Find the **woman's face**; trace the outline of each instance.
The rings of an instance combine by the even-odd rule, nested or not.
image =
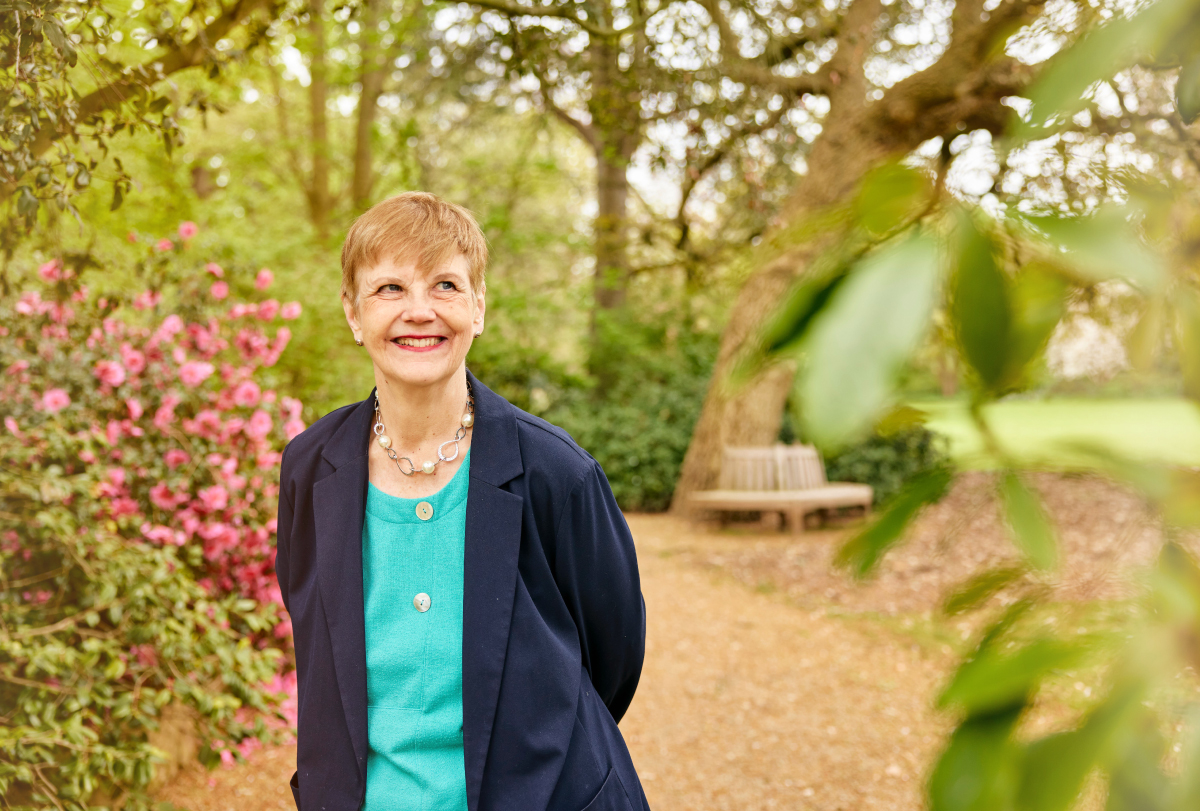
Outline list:
[[[411,263],[399,265],[387,260],[358,272],[358,303],[342,299],[346,317],[356,340],[362,341],[379,373],[388,381],[409,386],[424,386],[443,382],[461,368],[475,334],[483,329],[485,305],[484,290],[471,291],[468,260],[458,255],[442,267],[420,271]]]

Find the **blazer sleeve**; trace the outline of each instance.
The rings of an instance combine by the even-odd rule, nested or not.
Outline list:
[[[645,612],[633,538],[600,465],[592,460],[589,469],[571,492],[556,527],[556,581],[578,628],[583,665],[600,697],[615,720],[620,721],[634,696],[642,668],[645,648]]]
[[[281,462],[276,534],[276,554],[274,568],[284,606],[290,612],[289,589],[289,569],[291,550],[291,534],[294,516],[294,505],[289,492],[287,448],[285,448]]]

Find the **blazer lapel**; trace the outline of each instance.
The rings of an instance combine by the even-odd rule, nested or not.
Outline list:
[[[468,809],[477,811],[503,671],[514,602],[521,533],[523,498],[500,487],[523,472],[514,409],[505,399],[487,389],[468,371],[475,399],[475,427],[472,438],[465,535],[463,627],[463,733]]]
[[[369,468],[368,454],[374,391],[371,396],[361,402],[327,443],[322,455],[335,468],[334,472],[314,484],[313,491],[319,587],[333,650],[337,683],[361,778],[365,779],[367,750],[367,691],[363,581],[362,536]]]

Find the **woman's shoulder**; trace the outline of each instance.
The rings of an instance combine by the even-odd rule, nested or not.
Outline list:
[[[320,418],[291,440],[286,446],[283,452],[283,462],[285,466],[292,467],[319,459],[326,445],[358,407],[362,405],[362,400],[340,407]]]
[[[511,406],[515,415],[523,465],[527,474],[546,474],[567,482],[575,483],[593,473],[599,465],[590,454],[576,443],[569,433],[560,427],[515,406]]]

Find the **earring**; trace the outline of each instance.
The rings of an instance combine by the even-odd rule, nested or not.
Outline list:
[[[355,342],[357,346],[363,346],[364,344],[362,340],[356,340]]]

